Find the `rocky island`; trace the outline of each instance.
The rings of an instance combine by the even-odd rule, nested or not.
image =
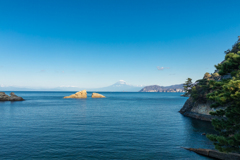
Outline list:
[[[85,90],[81,90],[83,91],[76,92],[76,93],[69,96],[65,96],[64,98],[79,98],[77,99],[87,98],[87,91]]]
[[[0,92],[0,101],[21,101],[25,100],[21,97],[17,97],[19,96],[15,95],[16,94],[12,92],[11,91],[10,96],[6,95],[5,92]]]
[[[76,93],[69,96],[65,96],[64,98],[71,98],[81,99],[85,98],[83,99],[87,98],[87,91],[85,90],[81,90],[83,91],[76,92]],[[102,95],[97,93],[92,93],[92,98],[104,98],[106,97]]]
[[[92,98],[104,98],[106,97],[102,95],[97,93],[92,93]]]

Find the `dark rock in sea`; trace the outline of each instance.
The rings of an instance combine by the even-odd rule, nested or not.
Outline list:
[[[240,154],[234,153],[225,153],[213,150],[207,149],[202,149],[188,148],[184,148],[184,149],[195,152],[195,153],[208,157],[221,160],[239,160],[240,158]]]
[[[11,91],[10,96],[6,95],[5,92],[0,92],[0,101],[21,101],[25,100],[21,97],[17,97],[19,96],[15,95],[16,94],[12,92]]]

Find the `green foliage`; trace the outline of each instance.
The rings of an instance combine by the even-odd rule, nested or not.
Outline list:
[[[212,141],[213,141],[216,149],[222,152],[240,152],[240,41],[233,46],[233,49],[226,54],[224,62],[215,66],[219,71],[218,73],[221,75],[231,74],[232,78],[227,79],[223,79],[219,81],[214,81],[216,80],[209,81],[209,87],[210,91],[207,95],[208,100],[214,102],[211,107],[217,108],[220,107],[226,107],[226,109],[221,109],[214,112],[210,112],[210,114],[215,116],[222,117],[222,119],[216,119],[212,120],[212,124],[218,133],[217,135],[206,135]]]
[[[191,96],[194,100],[202,103],[206,103],[207,101],[207,95],[210,91],[210,80],[206,79],[201,79],[196,81],[197,85],[193,86],[190,92],[191,92]],[[206,78],[211,76],[209,73],[209,75],[207,74],[206,76],[206,73],[204,77]]]
[[[204,75],[204,79],[207,79],[212,77],[211,74],[210,75],[207,71]]]
[[[188,96],[192,93],[190,92],[193,84],[192,83],[192,79],[190,78],[189,77],[183,85],[185,93],[185,96]]]
[[[214,112],[210,112],[210,114],[219,117],[219,118],[211,120],[214,127],[214,129],[219,133],[215,135],[211,134],[206,137],[213,141],[216,149],[222,152],[240,152],[240,40],[238,42],[234,44],[232,49],[225,51],[225,60],[215,66],[218,72],[213,74],[205,73],[203,79],[196,81],[198,85],[192,85],[191,89],[188,88],[188,92],[195,101],[198,101],[203,103],[208,101],[212,102],[211,107],[218,109]],[[189,84],[187,80],[185,85]],[[232,74],[230,76],[224,76]]]
[[[217,77],[221,76],[217,73],[213,73],[212,75],[214,78]]]
[[[217,69],[219,69],[219,73],[220,75],[224,75],[228,73],[231,73],[232,71],[236,71],[237,68],[238,70],[240,63],[240,54],[236,54],[231,52],[232,53],[230,53],[225,56],[225,60],[222,64],[217,66]]]

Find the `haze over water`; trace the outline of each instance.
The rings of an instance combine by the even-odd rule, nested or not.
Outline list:
[[[0,155],[1,159],[209,159],[183,149],[180,147],[205,148],[213,148],[212,143],[201,133],[210,133],[214,132],[210,123],[188,118],[183,116],[178,112],[183,105],[187,98],[179,96],[182,93],[137,93],[115,92],[101,92],[107,97],[103,99],[92,99],[89,94],[87,99],[63,99],[64,96],[71,94],[75,92],[16,92],[17,95],[25,98],[27,100],[20,102],[0,102]]]

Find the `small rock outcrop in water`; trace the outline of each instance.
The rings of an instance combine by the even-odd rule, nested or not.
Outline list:
[[[97,93],[92,93],[92,98],[104,98],[106,97],[102,95]]]
[[[202,149],[188,148],[184,148],[184,149],[195,152],[196,153],[204,156],[209,157],[216,159],[225,160],[239,160],[240,158],[240,154],[232,153],[225,153],[213,150],[207,149]]]
[[[83,91],[76,92],[76,93],[69,96],[65,96],[64,98],[79,98],[79,99],[83,98],[87,98],[87,91],[85,90],[81,90]]]
[[[0,92],[0,101],[21,101],[25,100],[21,97],[17,97],[19,96],[15,95],[16,94],[12,92],[11,91],[10,96],[6,95],[5,92]]]

